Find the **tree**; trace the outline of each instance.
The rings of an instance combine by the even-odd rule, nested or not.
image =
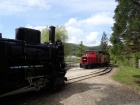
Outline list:
[[[75,55],[79,57],[80,57],[85,54],[85,51],[84,46],[82,41],[81,41],[76,51],[75,50]]]
[[[56,26],[55,33],[55,40],[59,39],[60,40],[64,43],[66,43],[68,39],[68,36],[66,28],[63,26]],[[46,28],[42,30],[41,35],[42,42],[48,42],[49,40],[49,27],[46,27]]]
[[[113,32],[111,36],[110,40],[113,46],[110,51],[110,53],[114,59],[117,59],[117,61],[122,61],[123,63],[123,59],[122,58],[126,59],[125,60],[131,57],[132,57],[132,55],[137,55],[138,52],[140,52],[140,1],[138,0],[115,0],[119,3],[118,4],[114,12],[115,12],[114,18],[115,22],[113,27],[112,28]],[[138,56],[134,56],[136,57]]]
[[[103,51],[108,52],[108,40],[107,35],[104,31],[101,39],[100,49]]]
[[[111,42],[114,44],[121,42],[123,42],[124,47],[125,45],[125,50],[123,52],[131,53],[132,52],[136,52],[140,50],[140,47],[137,45],[140,45],[140,2],[136,0],[116,0],[118,3],[118,5],[116,9],[115,8],[115,13],[114,17],[115,21],[114,25],[112,29],[113,29],[113,33],[111,38]]]
[[[65,55],[68,55],[70,53],[70,49],[71,49],[69,45],[67,44],[66,43],[68,39],[68,36],[66,28],[63,26],[56,26],[55,33],[55,40],[59,39],[60,40],[63,42],[64,46],[64,51]],[[41,38],[42,42],[49,42],[49,27],[46,27],[46,28],[42,30],[41,34]]]

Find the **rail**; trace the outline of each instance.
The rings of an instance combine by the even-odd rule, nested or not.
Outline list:
[[[76,82],[88,79],[90,78],[99,76],[104,75],[112,71],[112,67],[106,67],[105,69],[99,70],[95,72],[90,73],[83,75],[70,78],[68,78],[68,82],[67,80],[66,84],[70,84]]]

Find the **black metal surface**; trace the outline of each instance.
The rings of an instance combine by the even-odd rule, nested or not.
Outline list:
[[[2,38],[2,33],[0,33],[0,38]]]
[[[26,28],[22,27],[18,28],[16,30],[16,39],[19,40],[25,41],[26,43],[35,44],[39,44],[40,42],[40,36],[41,32],[37,30],[33,29]]]
[[[64,56],[64,47],[61,41],[60,40],[56,42],[55,41],[55,27],[51,25],[50,30],[50,42],[43,44],[40,43],[40,31],[26,28],[20,28],[16,29],[16,39],[7,39],[1,38],[0,41],[0,97],[3,96],[14,93],[14,94],[17,93],[21,92],[19,90],[24,89],[24,87],[28,87],[30,88],[25,90],[35,89],[33,90],[39,90],[44,87],[49,85],[53,86],[60,85],[64,83],[66,71],[65,67]]]
[[[55,41],[55,27],[53,26],[48,27],[50,28],[49,33],[49,41],[52,43],[56,42]]]

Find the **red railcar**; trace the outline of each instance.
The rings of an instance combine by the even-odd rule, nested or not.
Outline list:
[[[81,57],[80,68],[89,68],[89,69],[93,67],[102,66],[107,66],[110,62],[110,58],[109,54],[103,51],[89,50],[91,51],[86,51],[86,54]]]

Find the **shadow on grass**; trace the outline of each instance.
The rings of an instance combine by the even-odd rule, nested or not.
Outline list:
[[[140,75],[134,75],[133,77],[138,78],[136,79],[140,79]]]
[[[118,68],[119,66],[114,64],[110,64],[111,67],[115,67]]]
[[[136,83],[140,86],[140,75],[134,75],[133,77],[135,78],[134,81]]]

